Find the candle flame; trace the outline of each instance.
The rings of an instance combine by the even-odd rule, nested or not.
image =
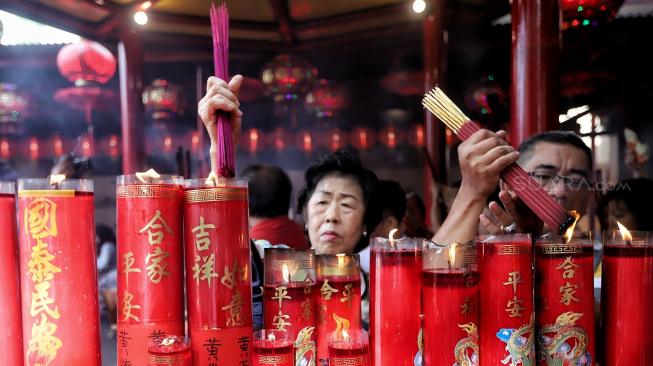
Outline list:
[[[288,265],[285,262],[282,266],[282,278],[288,282],[291,282],[290,273]]]
[[[268,337],[267,337],[269,341],[275,341],[276,339],[275,335],[272,333],[268,334]]]
[[[342,337],[343,340],[346,341],[350,341],[351,339],[351,337],[345,329],[343,329],[341,333]]]
[[[344,268],[345,264],[345,254],[336,254],[338,261],[338,266],[340,269]]]
[[[173,338],[169,337],[167,337],[160,343],[164,346],[169,346],[173,344],[174,344],[175,340]]]
[[[216,173],[212,171],[211,171],[209,175],[205,181],[205,184],[209,186],[214,186],[214,187],[218,186],[218,177]]]
[[[66,175],[64,174],[54,174],[50,176],[50,185],[55,186],[53,185],[58,185],[66,179]]]
[[[623,240],[626,241],[632,241],[633,239],[631,234],[629,230],[623,225],[619,222],[617,220],[617,224]]]
[[[398,230],[398,228],[393,228],[389,233],[389,240],[391,245],[394,246],[394,236]]]
[[[458,242],[454,242],[450,244],[450,247],[448,253],[449,261],[449,265],[451,268],[455,264],[456,254],[456,249],[459,243]]]
[[[160,178],[160,176],[154,169],[150,169],[145,172],[136,172],[135,175],[142,183],[147,183],[152,181],[152,180]]]
[[[573,237],[574,230],[581,216],[577,211],[573,210],[569,212],[571,213],[570,214],[574,219],[574,221],[565,232],[563,236],[565,241],[565,243],[569,243]]]

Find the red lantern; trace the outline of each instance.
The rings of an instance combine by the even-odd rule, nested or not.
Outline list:
[[[85,136],[81,138],[82,155],[87,158],[92,156],[93,154],[92,140],[88,137],[90,136]]]
[[[323,79],[322,78],[306,96],[305,106],[310,111],[315,112],[318,118],[326,117],[330,117],[349,106],[349,93],[346,87],[337,83]]]
[[[421,124],[417,124],[412,127],[409,131],[408,136],[408,140],[410,144],[416,147],[420,148],[425,146],[425,137],[424,126]]]
[[[332,151],[336,151],[336,150],[344,148],[347,143],[347,135],[341,130],[337,128],[329,130],[327,134],[321,134],[320,145],[325,147]]]
[[[199,147],[200,137],[198,132],[197,131],[193,131],[191,135],[191,150],[192,152],[196,152],[199,151]]]
[[[57,65],[60,73],[70,81],[77,85],[81,85],[90,82],[96,82],[104,85],[115,74],[116,68],[116,61],[112,53],[106,48],[99,43],[86,40],[81,41],[62,47],[57,56]]]
[[[173,143],[172,140],[172,136],[169,134],[168,134],[164,137],[163,142],[164,151],[169,152],[172,150]]]
[[[263,138],[262,134],[258,129],[254,128],[250,128],[244,132],[241,138],[241,143],[244,148],[250,153],[255,154],[262,148],[263,142]]]
[[[63,140],[60,135],[56,134],[53,138],[53,149],[54,155],[58,157],[63,155],[64,148],[63,144]]]
[[[29,141],[29,151],[30,159],[33,160],[37,160],[39,157],[39,143],[37,139],[37,138],[32,137]]]
[[[27,93],[18,90],[14,84],[0,83],[0,133],[5,134],[20,134],[23,130],[22,123],[30,111],[30,99]]]
[[[298,133],[296,137],[297,141],[297,146],[303,151],[308,153],[309,152],[313,151],[314,145],[314,138],[310,131],[308,130],[303,130]]]
[[[381,130],[379,134],[379,139],[382,144],[388,148],[393,149],[398,145],[403,142],[404,138],[404,133],[393,126],[389,126]]]
[[[160,120],[172,118],[180,112],[183,100],[181,88],[162,79],[157,79],[152,82],[152,85],[146,88],[142,96],[142,100],[147,112],[152,114],[152,118],[155,120]]]
[[[109,137],[107,145],[108,145],[108,155],[112,157],[112,158],[116,158],[118,156],[119,150],[119,140],[117,135],[111,135]]]
[[[307,61],[298,57],[286,54],[282,54],[277,56],[269,63],[265,65],[261,74],[261,78],[266,90],[266,94],[272,96],[275,102],[280,102],[287,101],[291,102],[297,100],[300,96],[305,94],[313,85],[318,73],[316,69]]]
[[[351,131],[349,136],[350,144],[358,149],[363,151],[369,149],[374,145],[376,141],[376,137],[375,132],[371,128],[365,127],[357,127]]]
[[[9,140],[7,138],[3,138],[1,139],[0,140],[0,155],[3,159],[8,160],[11,156],[11,152]]]
[[[292,136],[289,132],[281,128],[277,128],[271,132],[271,138],[274,149],[278,152],[283,151],[287,146],[289,141],[291,140]]]
[[[595,27],[602,23],[610,21],[615,17],[619,8],[622,4],[624,0],[561,0],[562,19],[563,17],[562,29],[591,27]]]
[[[422,95],[424,94],[424,75],[422,71],[399,70],[389,74],[382,79],[380,83],[383,88],[394,93],[405,96]]]

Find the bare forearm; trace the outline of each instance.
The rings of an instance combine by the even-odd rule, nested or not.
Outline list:
[[[469,189],[461,188],[456,197],[449,213],[443,224],[433,237],[432,241],[439,244],[447,244],[455,241],[463,243],[474,239],[477,232],[479,217],[485,205],[485,199],[474,193]]]

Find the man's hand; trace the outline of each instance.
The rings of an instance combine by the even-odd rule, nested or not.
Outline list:
[[[216,135],[216,111],[223,111],[231,113],[231,125],[235,138],[240,134],[242,113],[237,96],[241,87],[243,79],[242,75],[235,75],[228,84],[223,80],[213,76],[209,77],[207,84],[207,91],[205,95],[198,103],[198,113],[204,124],[212,140]]]
[[[541,233],[543,223],[532,211],[521,202],[514,192],[503,190],[499,194],[499,198],[504,206],[502,207],[496,202],[490,202],[488,206],[479,217],[481,223],[490,234],[497,235],[504,234],[508,232],[531,233],[536,236]]]

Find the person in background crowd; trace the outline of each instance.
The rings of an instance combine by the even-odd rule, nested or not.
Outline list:
[[[96,225],[96,240],[97,262],[98,277],[100,277],[112,269],[116,268],[116,238],[112,229],[105,225],[98,224],[100,225]]]
[[[653,219],[651,219],[651,209],[653,206],[653,180],[645,178],[637,178],[622,181],[613,188],[607,192],[601,200],[599,207],[599,216],[601,219],[601,225],[604,230],[618,230],[617,221],[630,230],[641,231],[653,231]]]
[[[424,202],[416,192],[411,191],[406,194],[406,211],[401,223],[401,230],[407,237],[419,237],[429,239],[433,236],[433,232],[428,229],[426,225],[426,210]]]

